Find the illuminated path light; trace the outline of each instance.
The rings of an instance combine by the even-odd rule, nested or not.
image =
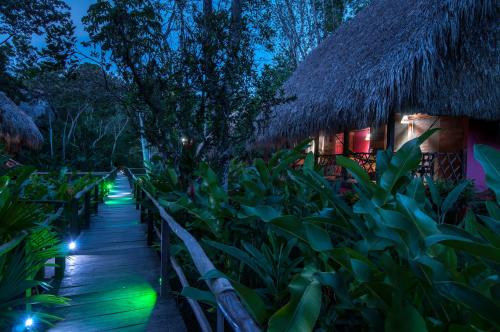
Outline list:
[[[77,245],[75,241],[71,241],[68,245],[68,248],[72,251],[76,249],[77,247]]]
[[[139,211],[135,209],[135,204],[127,178],[119,173],[103,205],[98,208],[98,215],[91,217],[90,227],[82,232],[75,244],[78,250],[73,252],[66,262],[65,275],[61,283],[58,294],[71,299],[68,305],[55,308],[52,314],[64,318],[48,331],[104,331],[111,330],[144,331],[148,330],[155,331],[171,330],[178,332],[187,331],[173,298],[160,299],[158,295],[159,287],[160,264],[158,256],[147,244],[144,234],[146,225],[139,222]]]
[[[28,317],[25,321],[25,326],[26,328],[30,328],[32,327],[34,322],[32,317]]]

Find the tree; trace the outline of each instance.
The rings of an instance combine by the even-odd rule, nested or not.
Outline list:
[[[14,76],[19,75],[29,75],[39,64],[40,57],[45,64],[49,63],[63,69],[71,57],[75,41],[73,34],[74,26],[72,22],[68,5],[62,0],[39,1],[33,0],[5,0],[0,3],[0,51],[0,55],[3,59],[0,71]],[[46,47],[41,50],[36,49],[32,44],[33,36],[45,37]]]
[[[71,75],[64,75],[60,72],[48,72],[42,73],[27,82],[28,87],[35,92],[37,98],[45,101],[47,105],[46,112],[39,121],[40,127],[49,137],[49,146],[44,147],[43,153],[37,153],[38,159],[37,164],[53,165],[68,164],[80,169],[106,168],[115,161],[116,155],[126,154],[131,146],[138,147],[138,139],[130,136],[134,134],[128,125],[129,121],[126,93],[127,89],[125,84],[117,78],[104,72],[100,66],[86,63],[77,67]],[[133,163],[134,155],[130,155],[130,163]],[[122,144],[122,140],[129,140],[128,144]]]

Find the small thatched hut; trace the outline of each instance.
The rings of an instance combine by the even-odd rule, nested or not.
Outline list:
[[[371,4],[343,25],[304,60],[284,86],[285,97],[296,98],[273,109],[268,125],[257,134],[259,143],[271,143],[285,140],[291,142],[315,136],[315,150],[324,155],[344,153],[348,150],[361,153],[372,153],[375,149],[396,148],[432,125],[444,128],[423,150],[430,153],[461,153],[464,158],[456,157],[459,164],[451,167],[464,174],[467,157],[463,154],[478,137],[473,129],[479,127],[489,132],[488,140],[498,144],[498,123],[500,119],[499,30],[498,25],[499,9],[493,0],[373,0]],[[481,124],[472,119],[487,120]]]
[[[10,99],[2,92],[0,90],[0,136],[5,142],[8,149],[12,151],[17,149],[22,146],[26,146],[33,149],[39,148],[43,142],[43,136],[30,116],[29,116],[23,111]]]

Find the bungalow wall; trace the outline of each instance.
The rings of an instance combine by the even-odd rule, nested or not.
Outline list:
[[[484,144],[492,146],[500,150],[500,122],[496,121],[484,121],[471,119],[467,121],[467,132],[466,141],[468,154],[467,155],[467,171],[466,169],[467,178],[473,180],[478,191],[483,191],[487,189],[487,186],[485,182],[485,173],[473,154],[473,146],[476,144]]]

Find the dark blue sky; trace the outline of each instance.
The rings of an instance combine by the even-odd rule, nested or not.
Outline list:
[[[77,38],[77,49],[85,54],[90,55],[90,50],[84,48],[81,44],[82,41],[88,41],[88,36],[81,21],[82,17],[86,15],[88,7],[92,4],[98,0],[64,0],[71,8],[71,13],[73,21],[76,27],[75,34]],[[265,63],[270,63],[272,59],[272,55],[267,51],[259,47],[256,52],[255,60],[258,68],[261,68]],[[44,36],[34,36],[33,42],[35,46],[40,47],[44,45]]]

